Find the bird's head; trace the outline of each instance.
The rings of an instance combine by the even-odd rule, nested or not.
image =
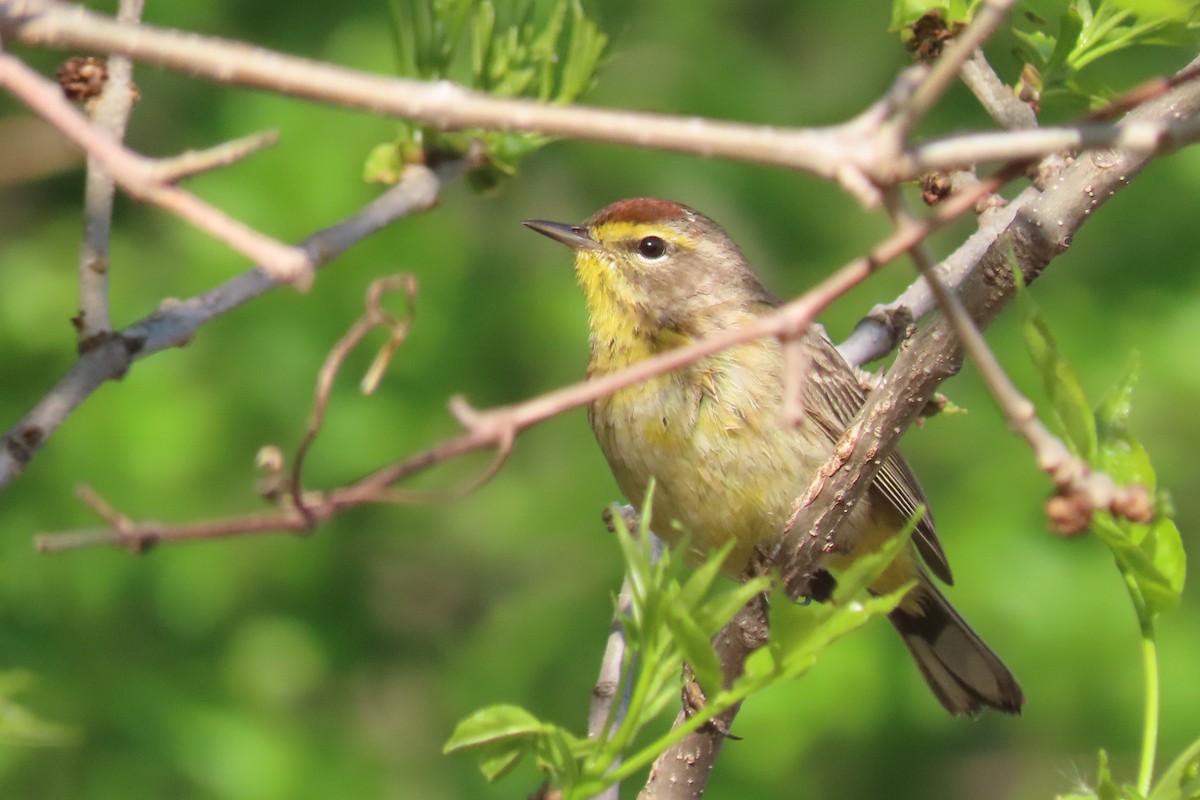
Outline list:
[[[619,321],[633,335],[656,337],[673,334],[692,338],[741,320],[748,306],[772,301],[737,246],[715,222],[689,207],[671,201],[649,198],[636,198],[615,202],[578,226],[532,219],[523,224],[573,249],[577,275],[586,297],[593,333],[610,328]]]

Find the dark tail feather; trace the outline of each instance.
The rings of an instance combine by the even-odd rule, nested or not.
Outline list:
[[[1019,713],[1025,698],[1015,678],[999,659],[971,629],[936,588],[923,578],[905,599],[903,606],[891,612],[888,617],[901,636],[937,699],[952,715],[973,714],[986,706],[1008,713]]]

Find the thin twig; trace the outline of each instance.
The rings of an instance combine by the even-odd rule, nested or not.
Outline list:
[[[256,231],[186,191],[155,180],[153,161],[142,157],[124,147],[91,123],[63,97],[55,84],[44,79],[18,59],[6,53],[0,53],[0,84],[89,154],[122,188],[137,199],[162,207],[223,242],[259,265],[277,280],[304,289],[311,283],[312,275],[305,253]]]
[[[1147,488],[1137,483],[1119,487],[1107,473],[1093,470],[1087,462],[1074,456],[1066,445],[1037,418],[1035,405],[1018,390],[988,345],[956,293],[948,288],[934,273],[932,262],[924,248],[919,245],[909,252],[922,276],[929,284],[940,310],[957,336],[964,351],[970,357],[1010,428],[1027,442],[1034,454],[1039,468],[1055,480],[1058,500],[1048,505],[1052,525],[1058,532],[1073,533],[1083,530],[1088,525],[1095,510],[1106,510],[1137,522],[1149,522],[1152,506],[1152,498]],[[902,228],[917,222],[904,206],[897,191],[885,193],[885,203],[897,226]]]
[[[933,66],[927,78],[916,90],[904,108],[900,123],[901,136],[905,137],[928,112],[957,78],[963,66],[975,51],[994,35],[1008,13],[1015,4],[1015,0],[985,0],[970,23],[955,38],[952,44],[944,50]]]
[[[133,362],[168,348],[182,346],[192,339],[202,325],[281,285],[263,270],[255,267],[224,282],[213,289],[187,300],[166,302],[156,311],[83,354],[52,389],[0,439],[0,490],[16,478],[70,413],[103,383],[122,377]],[[298,245],[315,271],[352,246],[398,218],[429,209],[436,201],[443,183],[458,177],[466,167],[459,162],[448,162],[435,171],[419,166],[408,166],[400,182],[346,220],[312,235]]]
[[[1002,127],[1008,130],[1019,130],[1036,128],[1038,124],[1037,117],[1030,105],[1021,101],[999,77],[989,63],[982,49],[977,48],[962,66],[960,77],[983,107]]]
[[[1200,121],[1189,119],[1181,121],[1166,119],[1132,121],[1116,124],[1082,123],[1069,127],[965,134],[931,140],[914,146],[900,157],[895,167],[897,175],[911,175],[934,170],[945,170],[993,161],[1034,159],[1053,152],[1110,149],[1142,153],[1164,153],[1200,139]]]
[[[113,178],[89,155],[84,198],[84,226],[79,265],[79,312],[76,318],[78,349],[85,350],[112,331],[108,305],[109,245],[110,241],[114,192]],[[88,110],[97,127],[118,142],[122,140],[135,97],[132,75],[132,61],[128,57],[114,56],[107,62],[107,80],[99,96],[89,103]],[[117,15],[119,22],[135,25],[140,21],[144,0],[122,0]]]
[[[190,150],[170,158],[149,160],[147,169],[150,181],[161,184],[174,184],[200,173],[232,165],[265,148],[274,146],[279,140],[279,131],[271,130],[249,135],[202,150]]]
[[[379,376],[398,347],[408,336],[414,315],[417,285],[415,276],[407,273],[371,281],[365,300],[365,312],[331,349],[318,373],[313,408],[307,428],[293,458],[293,466],[288,490],[295,507],[304,512],[302,493],[303,467],[307,453],[322,429],[334,381],[346,359],[372,330],[382,326],[390,332],[388,342],[382,347],[363,381],[364,393],[373,392]],[[406,298],[407,312],[403,318],[396,318],[382,306],[383,293],[402,290]]]
[[[34,538],[34,547],[40,553],[51,553],[98,546],[116,546],[137,554],[143,553],[164,539],[174,542],[213,540],[255,532],[274,532],[287,531],[304,534],[311,530],[311,520],[297,512],[277,512],[253,517],[244,515],[228,520],[208,520],[201,523],[161,526],[154,522],[131,523],[127,525],[57,534],[39,535]],[[318,508],[317,504],[309,504],[309,508]]]

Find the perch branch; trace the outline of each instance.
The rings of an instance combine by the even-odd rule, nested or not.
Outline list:
[[[894,447],[902,432],[914,421],[938,385],[957,370],[961,356],[956,336],[944,317],[935,317],[901,352],[877,389],[871,394],[822,471],[829,476],[807,505],[797,507],[776,557],[793,597],[802,595],[823,551],[835,546],[837,528],[849,509],[869,486],[878,467]],[[1143,153],[1114,153],[1075,160],[1050,187],[1022,207],[1006,232],[1027,282],[1034,280],[1051,260],[1066,250],[1073,235],[1102,203],[1125,186],[1151,159]],[[1009,262],[1010,249],[1004,241],[995,241],[962,283],[958,293],[976,326],[983,328],[1012,300],[1016,290]],[[714,761],[705,756],[704,741],[694,733],[662,754],[656,765],[675,765],[676,779],[659,794],[659,798],[695,797],[694,784],[705,785]],[[1200,92],[1194,84],[1167,93],[1131,113],[1143,119],[1186,118],[1200,114]],[[742,663],[754,649],[733,635],[733,622],[714,640],[723,663]],[[678,765],[687,762],[681,776]]]
[[[211,534],[206,535],[203,521],[176,527],[157,523],[134,524],[123,530],[41,535],[37,540],[39,550],[53,551],[100,544],[116,545],[139,551],[152,543],[284,531],[304,530],[347,507],[387,501],[395,483],[445,461],[478,450],[495,448],[501,460],[521,430],[658,374],[669,372],[725,349],[759,338],[790,336],[807,329],[817,315],[833,301],[938,228],[972,209],[975,200],[995,190],[999,179],[993,178],[941,205],[926,221],[889,236],[867,255],[848,263],[801,297],[748,324],[647,359],[622,370],[555,390],[519,404],[482,411],[467,410],[461,401],[455,401],[456,416],[467,430],[410,458],[382,468],[352,484],[321,493],[305,492],[300,503],[310,519],[290,508],[273,515],[245,516],[246,526],[240,530],[235,518],[214,521]],[[274,519],[280,524],[272,529],[269,520]]]

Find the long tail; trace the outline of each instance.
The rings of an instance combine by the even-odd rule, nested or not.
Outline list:
[[[973,714],[986,706],[1008,713],[1019,713],[1024,702],[1024,694],[1013,675],[958,614],[940,592],[922,575],[920,583],[911,590],[902,605],[889,614],[889,619],[900,634],[935,696],[952,715]]]

